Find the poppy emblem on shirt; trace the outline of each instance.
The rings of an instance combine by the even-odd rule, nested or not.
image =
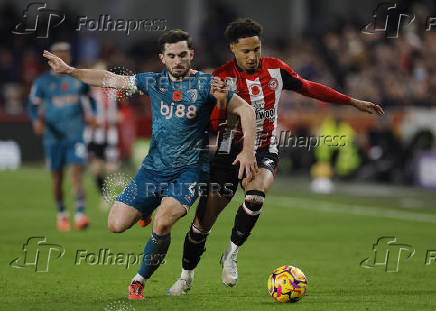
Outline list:
[[[64,92],[65,91],[69,89],[69,87],[68,83],[64,82],[62,82],[61,84],[61,88]]]
[[[269,81],[268,86],[271,90],[276,90],[278,86],[278,80],[275,78],[273,78]]]
[[[251,85],[250,91],[251,89],[251,93],[254,97],[255,96],[260,94],[260,87],[257,85],[253,85],[252,87]]]
[[[181,90],[177,90],[173,92],[173,101],[180,101],[182,98],[182,94]]]

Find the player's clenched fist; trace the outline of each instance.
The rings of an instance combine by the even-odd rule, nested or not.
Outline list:
[[[212,96],[214,96],[218,101],[223,100],[225,101],[227,98],[228,93],[228,89],[226,84],[223,80],[218,77],[214,77],[213,79],[213,83],[212,83],[210,92]]]
[[[48,58],[48,63],[53,71],[57,74],[69,74],[73,69],[74,68],[70,66],[65,63],[62,59],[46,50],[44,50],[43,55],[47,60]]]

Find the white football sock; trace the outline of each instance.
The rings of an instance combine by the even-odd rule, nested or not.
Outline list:
[[[63,212],[58,212],[57,215],[59,217],[63,217],[64,216],[69,217],[69,212],[67,211],[61,211]]]
[[[182,269],[181,277],[179,278],[186,280],[192,280],[194,277],[194,270],[188,270]]]
[[[240,247],[235,244],[235,242],[234,244],[231,240],[229,246],[231,252],[233,253],[234,252],[238,252],[239,248]]]
[[[135,281],[137,281],[144,285],[146,281],[146,279],[142,276],[140,274],[136,274],[132,280],[132,284]]]

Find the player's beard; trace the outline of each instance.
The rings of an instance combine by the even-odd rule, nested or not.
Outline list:
[[[183,78],[187,76],[190,70],[190,66],[187,66],[186,68],[179,66],[180,67],[175,67],[169,70],[172,76],[177,79]],[[179,71],[177,72],[173,69],[184,69],[183,71]]]

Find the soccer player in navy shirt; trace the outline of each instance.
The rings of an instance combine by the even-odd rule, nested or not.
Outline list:
[[[234,161],[239,163],[239,174],[252,177],[257,168],[254,156],[255,128],[255,111],[237,95],[225,89],[225,83],[210,75],[191,69],[191,62],[194,55],[190,34],[180,30],[172,30],[162,35],[160,39],[161,52],[159,56],[166,69],[159,73],[143,73],[132,76],[121,76],[102,70],[72,68],[50,52],[44,51],[44,55],[55,72],[69,75],[93,86],[108,87],[127,90],[139,90],[150,97],[152,113],[152,140],[149,153],[145,158],[139,171],[133,180],[118,197],[111,209],[108,219],[108,226],[111,231],[117,233],[125,231],[141,218],[149,215],[157,207],[153,222],[152,235],[144,248],[144,259],[140,268],[129,287],[129,299],[144,299],[143,294],[144,283],[159,266],[169,249],[171,228],[177,220],[186,214],[198,195],[198,183],[207,182],[209,165],[207,145],[208,139],[207,131],[211,112],[217,103],[240,117],[242,129],[246,136],[243,148]]]
[[[195,269],[203,252],[208,234],[219,214],[231,200],[240,180],[246,195],[236,214],[234,224],[227,247],[219,260],[223,268],[221,277],[224,284],[230,287],[236,285],[238,277],[237,268],[237,255],[239,249],[248,238],[261,213],[266,194],[272,186],[278,165],[278,141],[277,114],[279,101],[282,90],[290,90],[322,101],[353,106],[362,112],[383,114],[382,108],[378,105],[349,97],[321,84],[303,79],[285,63],[279,59],[270,57],[261,57],[261,42],[262,26],[247,17],[228,24],[225,32],[230,48],[235,58],[214,71],[213,75],[225,80],[230,91],[235,91],[256,110],[256,155],[258,170],[253,179],[248,176],[242,180],[232,163],[234,155],[238,153],[245,138],[241,130],[239,120],[229,113],[216,107],[213,112],[211,118],[215,125],[221,124],[217,152],[212,162],[210,172],[210,183],[220,185],[228,184],[231,191],[222,192],[223,187],[217,187],[206,196],[201,196],[195,218],[185,239],[181,276],[169,290],[169,294],[177,296],[185,293],[191,288]]]
[[[90,224],[85,212],[85,193],[83,185],[83,174],[87,156],[86,146],[83,140],[83,134],[86,123],[91,125],[95,123],[95,103],[92,98],[88,96],[89,86],[80,81],[68,76],[62,76],[52,71],[37,78],[33,84],[29,100],[30,115],[33,125],[36,134],[43,134],[43,140],[47,165],[51,172],[52,189],[58,211],[57,220],[57,230],[62,231],[70,231],[70,225],[69,216],[65,208],[62,188],[64,169],[70,165],[71,179],[76,208],[74,220],[76,230],[83,230]],[[70,52],[70,45],[66,42],[57,42],[52,45],[51,51],[69,65],[71,59]]]

